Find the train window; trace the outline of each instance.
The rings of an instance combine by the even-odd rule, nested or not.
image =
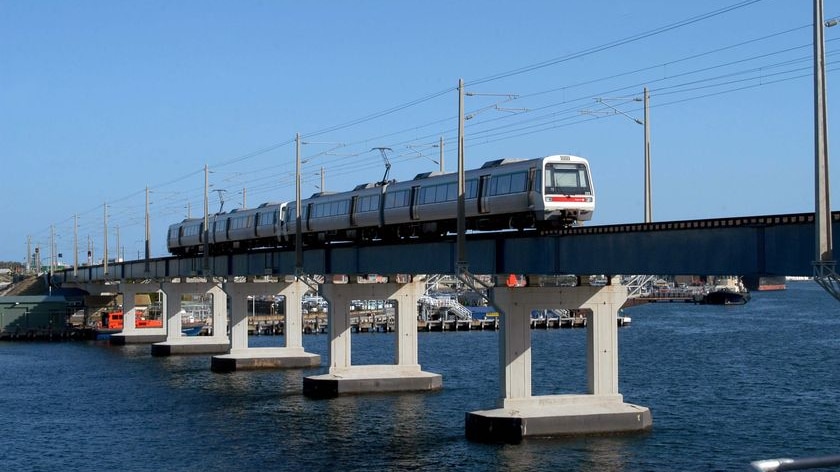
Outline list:
[[[392,208],[405,207],[409,205],[409,190],[402,190],[391,193],[386,194],[385,209]]]
[[[286,210],[285,217],[286,215],[286,224],[289,225],[294,221],[296,220],[296,208],[294,203],[290,203],[292,204],[287,205]]]
[[[371,196],[366,196],[359,199],[359,207],[358,212],[365,212],[374,211],[378,210],[378,205],[379,201],[378,199],[378,195],[369,195]]]
[[[457,182],[453,182],[445,185],[446,190],[446,196],[445,201],[453,201],[457,200],[458,194],[458,187]]]
[[[496,183],[494,191],[491,195],[502,195],[510,193],[511,177],[508,173],[508,175],[497,176],[494,180],[496,180]]]
[[[473,199],[477,197],[477,180],[469,180],[465,182],[465,199]],[[457,191],[457,184],[456,186],[456,193]],[[456,197],[457,200],[457,194]]]
[[[275,224],[277,220],[277,215],[274,211],[269,213],[261,213],[257,214],[257,226],[270,226]]]
[[[591,194],[591,190],[586,171],[586,166],[582,164],[547,164],[545,171],[545,190],[546,194],[552,193],[567,194]]]
[[[527,174],[523,172],[519,173],[511,174],[510,193],[519,193],[527,191]]]
[[[429,187],[421,188],[421,193],[420,204],[430,204],[436,202],[436,195],[438,186],[433,186]]]
[[[230,221],[230,230],[242,229],[247,228],[251,226],[250,217],[246,216],[239,216],[241,217],[231,218]]]

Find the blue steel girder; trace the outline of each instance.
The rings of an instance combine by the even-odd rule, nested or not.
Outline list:
[[[584,227],[561,230],[549,235],[539,235],[535,231],[469,234],[466,247],[469,272],[477,274],[568,274],[741,275],[813,275],[812,262],[815,256],[815,236],[812,213],[671,222]],[[455,273],[456,238],[451,236],[435,241],[414,240],[388,244],[333,244],[304,250],[304,274],[416,274]],[[110,264],[106,275],[102,266],[81,267],[74,278],[72,268],[58,274],[60,281],[89,281],[121,279],[159,279],[203,274],[204,259],[201,255],[181,258],[172,257]],[[229,254],[209,257],[210,275],[223,277],[295,274],[295,255],[293,249],[265,249],[239,254]],[[840,213],[832,213],[832,221],[835,247],[840,229]]]

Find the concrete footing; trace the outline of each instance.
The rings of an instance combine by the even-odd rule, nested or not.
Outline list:
[[[483,442],[519,443],[524,437],[566,436],[632,433],[649,430],[652,426],[652,415],[647,407],[624,403],[621,395],[551,395],[519,399],[506,399],[503,408],[471,412],[466,413],[466,435],[468,440]]]
[[[304,378],[303,391],[304,395],[311,398],[332,398],[347,394],[418,391],[427,391],[438,390],[442,388],[442,375],[421,371],[419,366],[413,367],[394,365],[365,365],[336,370],[331,373]]]
[[[196,337],[188,337],[152,344],[151,349],[152,356],[163,357],[173,355],[196,354],[216,354],[229,352],[230,348],[230,344],[226,339],[218,340],[208,337],[194,336]]]
[[[232,350],[227,354],[219,355],[211,357],[211,370],[220,373],[244,370],[282,368],[302,368],[319,367],[321,360],[320,355],[308,353],[302,348],[281,347],[277,348],[267,347],[263,348],[252,348]]]
[[[133,333],[129,334],[117,333],[111,335],[108,342],[112,345],[145,344],[157,343],[165,341],[167,337],[166,332],[154,334],[148,333]]]

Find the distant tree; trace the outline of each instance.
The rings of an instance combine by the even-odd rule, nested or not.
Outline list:
[[[11,269],[13,273],[19,270],[23,268],[22,264],[18,262],[8,261],[0,261],[0,269]]]

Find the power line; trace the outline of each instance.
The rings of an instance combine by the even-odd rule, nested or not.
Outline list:
[[[757,3],[764,0],[747,0],[736,4],[683,20],[661,27],[625,38],[613,41],[589,48],[582,51],[504,72],[496,74],[469,82],[465,85],[473,86],[529,72],[572,60],[628,44],[711,18]]]

